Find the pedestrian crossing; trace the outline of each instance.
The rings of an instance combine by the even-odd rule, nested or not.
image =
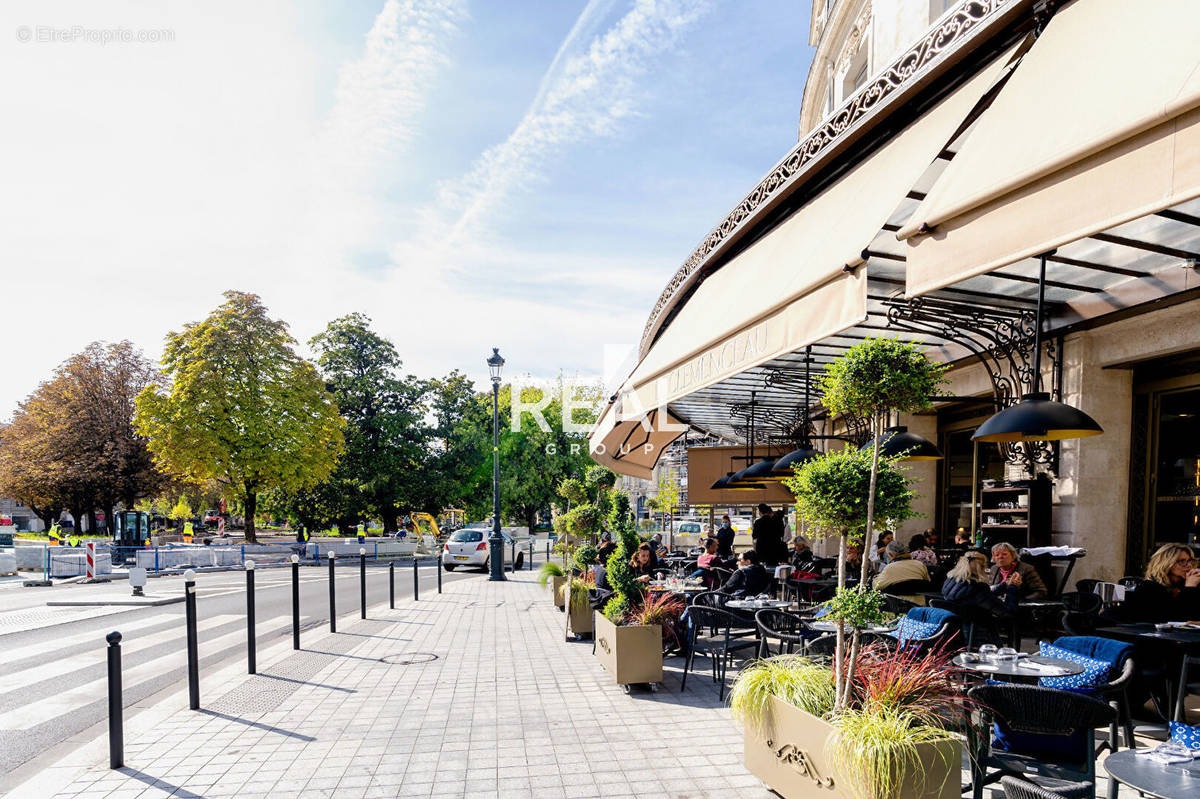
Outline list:
[[[122,673],[123,692],[127,698],[139,695],[138,685],[159,678],[173,670],[186,668],[186,648],[184,644],[184,632],[181,621],[179,626],[152,633],[137,640],[137,644],[128,650],[122,645],[123,666]],[[24,704],[0,714],[0,731],[25,731],[54,720],[107,697],[107,674],[99,669],[100,677]],[[206,639],[201,635],[199,650],[201,658],[235,646],[246,646],[246,631],[243,625],[214,639]],[[128,655],[168,642],[176,644],[175,650],[171,653],[134,666],[128,665]],[[199,632],[215,628],[241,617],[231,615],[214,617],[198,624]],[[105,663],[106,655],[102,648],[98,653],[89,656],[89,666]],[[311,617],[302,617],[301,622],[311,621]],[[59,670],[56,662],[53,666],[57,674]],[[55,662],[48,658],[47,663]]]
[[[36,656],[43,657],[47,654],[44,641],[21,647],[4,647],[0,652],[0,667]],[[113,620],[112,629],[119,629],[123,635],[164,623],[171,617],[165,614],[155,614],[136,620]],[[55,639],[55,647],[60,650],[92,642],[103,641],[103,636],[94,630],[90,630],[76,634]],[[10,681],[10,677],[5,671],[5,679]],[[132,608],[122,608],[124,612]]]

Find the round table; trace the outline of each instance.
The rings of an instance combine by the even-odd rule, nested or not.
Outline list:
[[[784,600],[749,600],[745,599],[741,600],[734,599],[726,602],[726,607],[741,610],[782,609],[790,607],[792,602]]]
[[[1109,755],[1103,762],[1104,768],[1110,777],[1141,792],[1147,796],[1159,799],[1192,799],[1200,794],[1200,760],[1194,760],[1189,763],[1167,765],[1155,761],[1148,756],[1138,754],[1132,750],[1124,750]]]
[[[896,630],[897,624],[876,625],[871,625],[861,628],[859,632],[864,632],[876,634],[889,634]],[[813,629],[824,632],[836,632],[837,626],[835,621],[813,620],[807,625]],[[847,626],[847,632],[851,632],[853,629]]]
[[[1083,666],[1068,660],[1038,655],[1027,656],[1014,661],[999,663],[991,662],[987,663],[968,660],[969,653],[960,653],[952,659],[953,664],[962,669],[999,678],[1036,679],[1044,677],[1061,677],[1077,675],[1084,671]],[[1057,668],[1057,673],[1050,673],[1045,671],[1023,668],[1022,664],[1029,662]]]

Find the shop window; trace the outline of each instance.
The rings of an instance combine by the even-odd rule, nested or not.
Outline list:
[[[1200,387],[1161,394],[1156,406],[1154,454],[1150,476],[1149,528],[1152,538],[1152,550],[1168,542],[1185,543],[1194,546],[1200,543]]]
[[[979,425],[944,431],[941,435],[941,446],[944,456],[939,480],[941,484],[938,522],[944,541],[949,542],[958,528],[971,530],[973,526],[971,516],[973,489],[972,471],[975,461],[974,447],[971,437]],[[999,481],[1004,479],[1004,459],[995,443],[981,443],[979,447],[977,481],[988,479]]]

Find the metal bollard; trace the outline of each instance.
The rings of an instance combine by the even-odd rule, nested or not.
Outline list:
[[[300,598],[299,575],[299,562],[300,558],[298,554],[293,554],[290,559],[292,566],[292,579],[293,647],[296,651],[300,649]]]
[[[511,545],[511,570],[515,573],[517,569],[516,561],[517,551],[517,544],[514,539]]]
[[[527,570],[533,570],[534,566],[534,543],[532,537],[529,542],[529,560],[527,566]]]
[[[197,617],[196,603],[195,570],[187,569],[184,574],[185,584],[185,620],[187,644],[188,677],[189,685],[189,707],[193,710],[198,710],[200,705],[199,694]]]
[[[394,561],[389,564],[389,609],[395,609],[395,564]]]
[[[366,608],[366,570],[365,566],[366,556],[366,549],[361,546],[359,551],[360,557],[360,614],[362,619],[367,619]]]
[[[442,594],[442,583],[443,561],[443,556],[441,552],[439,552],[436,565],[437,581],[437,590],[438,594]]]
[[[551,556],[551,546],[549,538],[546,543],[546,563],[550,562]]]
[[[329,572],[329,594],[330,616],[330,633],[336,633],[336,613],[334,563],[336,555],[333,551],[327,552]]]
[[[413,587],[414,601],[419,601],[418,561],[414,554],[413,563]]]
[[[123,636],[115,630],[105,637],[109,645],[107,651],[108,681],[108,693],[110,769],[119,769],[124,765],[123,754],[123,717],[121,655],[120,643]]]
[[[247,644],[248,674],[256,674],[255,608],[254,586],[255,564],[254,560],[246,560],[245,565],[247,597]]]

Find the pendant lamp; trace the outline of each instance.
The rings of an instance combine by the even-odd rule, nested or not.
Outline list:
[[[757,462],[751,463],[737,472],[727,476],[727,484],[724,490],[751,490],[756,491],[764,489],[766,485],[762,481],[763,475],[769,475],[774,459],[765,457]],[[754,460],[755,418],[756,392],[752,391],[749,406],[750,411],[748,435],[747,439],[748,443],[747,460]]]
[[[1024,394],[1019,402],[997,413],[984,422],[972,436],[973,440],[1000,443],[1044,440],[1048,441],[1089,437],[1103,433],[1101,426],[1087,414],[1075,407],[1051,400],[1048,393],[1039,391],[1041,359],[1041,334],[1044,298],[1046,262],[1049,252],[1040,256],[1040,268],[1034,342],[1033,384],[1031,392]]]
[[[941,459],[943,455],[934,444],[927,439],[917,434],[909,432],[906,426],[894,426],[885,429],[880,439],[869,442],[859,449],[866,450],[875,445],[877,441],[881,440],[880,454],[886,457],[893,458],[898,456],[901,461],[925,461]]]
[[[799,442],[799,446],[774,462],[770,474],[770,480],[780,481],[794,476],[794,466],[800,465],[821,455],[813,448],[808,437],[809,422],[812,346],[808,345],[805,351],[805,393],[802,425],[803,435]]]

